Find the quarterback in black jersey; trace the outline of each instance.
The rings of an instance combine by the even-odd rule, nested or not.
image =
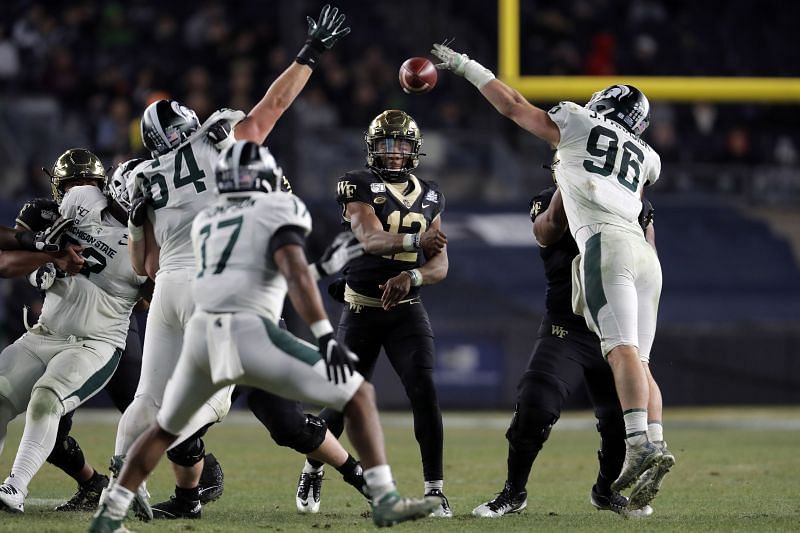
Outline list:
[[[336,335],[360,357],[356,369],[369,380],[382,347],[401,380],[412,407],[415,433],[421,452],[426,495],[442,496],[443,503],[432,515],[448,517],[453,514],[443,493],[443,427],[436,389],[433,380],[434,341],[430,321],[419,295],[419,286],[437,283],[446,277],[448,266],[445,235],[441,230],[441,215],[445,207],[445,198],[434,183],[420,179],[411,173],[418,166],[422,137],[416,122],[401,110],[386,110],[373,120],[365,136],[368,169],[346,173],[337,183],[337,200],[342,210],[342,219],[365,248],[365,254],[350,261],[344,271],[344,308]],[[320,415],[335,435],[343,433],[342,414],[325,409]],[[303,472],[319,469],[322,464],[309,459]]]
[[[628,509],[628,499],[610,488],[611,483],[619,476],[625,456],[625,426],[612,372],[602,355],[598,338],[587,326],[583,317],[574,314],[572,308],[571,263],[578,253],[578,246],[567,229],[567,222],[560,195],[555,188],[549,188],[536,195],[530,203],[530,213],[545,269],[547,284],[545,306],[546,312],[538,332],[538,339],[526,371],[519,384],[516,408],[506,436],[509,443],[507,479],[503,489],[496,498],[480,505],[473,510],[473,515],[481,517],[495,517],[522,511],[527,505],[526,485],[533,463],[559,417],[564,403],[583,381],[587,387],[598,423],[597,428],[601,436],[601,448],[598,453],[600,469],[590,497],[591,504],[600,510],[609,510],[628,516],[647,516],[653,512],[649,504],[635,510]],[[654,245],[653,208],[649,201],[643,198],[643,208],[639,220],[648,241]],[[650,422],[660,426],[661,405],[651,408],[649,413],[659,418]]]

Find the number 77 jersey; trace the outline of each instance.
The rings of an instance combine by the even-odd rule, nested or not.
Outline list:
[[[562,192],[565,208],[573,236],[582,227],[594,224],[608,224],[625,227],[639,234],[638,216],[642,208],[641,197],[643,185],[655,183],[659,176],[661,168],[660,157],[648,144],[616,122],[572,102],[561,102],[547,113],[560,130],[560,139],[554,161],[554,176]]]
[[[222,148],[221,143],[215,143],[208,135],[208,130],[221,120],[229,122],[230,129],[245,116],[243,112],[224,109],[216,112],[183,143],[172,151],[140,164],[130,173],[134,178],[134,186],[150,192],[153,200],[147,214],[152,224],[156,241],[160,248],[160,269],[194,269],[194,261],[190,234],[192,222],[196,214],[216,200],[214,170]]]

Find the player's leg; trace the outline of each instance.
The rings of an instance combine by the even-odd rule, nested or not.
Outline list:
[[[414,434],[420,448],[424,479],[424,494],[442,497],[442,506],[433,514],[438,517],[452,517],[452,511],[444,494],[443,457],[444,436],[441,410],[433,377],[435,351],[432,330],[428,316],[422,303],[400,305],[391,310],[383,312],[390,324],[388,333],[383,344],[388,358],[394,370],[400,378],[411,404],[414,423]]]
[[[78,482],[78,489],[70,499],[56,507],[56,511],[92,511],[96,509],[103,490],[108,486],[109,478],[105,475],[98,472],[92,465],[88,463],[78,442],[70,434],[74,411],[70,411],[60,420],[56,443],[47,461],[62,470]],[[136,317],[131,315],[125,349],[115,372],[105,387],[115,407],[122,413],[133,400],[141,371],[142,348]]]
[[[583,367],[573,353],[576,349],[573,337],[576,333],[569,331],[563,338],[552,334],[551,322],[545,321],[540,329],[539,337],[525,373],[519,383],[517,401],[513,418],[505,436],[508,440],[507,477],[504,487],[497,497],[480,505],[473,510],[473,515],[483,517],[497,517],[523,510],[527,504],[526,484],[534,462],[550,434],[551,429],[558,419],[565,399],[582,383]]]
[[[363,470],[359,462],[348,453],[328,429],[324,420],[316,416],[304,413],[301,403],[280,397],[262,390],[245,387],[245,391],[248,407],[269,432],[271,437],[276,444],[292,448],[302,454],[307,455],[310,459],[331,465],[339,471],[347,482],[363,494]],[[298,484],[298,491],[296,495],[296,505],[299,512],[318,513],[320,505],[320,497],[323,474],[321,468],[312,472],[302,472]]]
[[[0,380],[0,453],[2,453],[6,438],[8,425],[16,416],[25,411],[28,404],[33,386],[43,373],[46,367],[45,360],[51,356],[55,346],[47,342],[44,336],[27,333],[8,346],[0,352],[0,376],[7,378]]]
[[[99,391],[111,377],[119,361],[122,351],[105,342],[86,339],[69,341],[60,352],[50,359],[43,375],[34,385],[27,411],[24,433],[10,475],[6,482],[24,496],[31,480],[53,450],[58,430],[59,421],[66,412],[72,410]],[[19,503],[19,510],[22,511],[22,498]]]
[[[381,309],[362,308],[358,313],[347,305],[341,315],[336,335],[339,340],[343,342],[359,357],[359,361],[355,364],[355,369],[368,381],[372,375],[380,353],[384,329],[383,323],[380,319],[383,313]],[[296,493],[298,497],[309,493],[316,496],[317,502],[321,497],[321,481],[323,474],[324,462],[315,458],[307,457],[300,476]],[[340,412],[329,408],[320,411],[319,418],[323,420],[334,437],[339,438],[344,430],[344,415]]]
[[[372,499],[373,521],[380,527],[424,516],[440,504],[441,498],[430,498],[419,500],[401,498],[395,488],[390,469],[386,463],[382,432],[374,399],[374,389],[357,373],[352,374],[345,383],[334,384],[327,379],[325,365],[315,347],[297,339],[289,333],[255,316],[241,313],[235,316],[235,336],[242,366],[246,372],[242,378],[244,384],[270,391],[276,395],[309,403],[325,405],[346,414],[348,435],[364,466],[364,477]]]
[[[205,326],[205,315],[191,319],[187,327],[187,341],[174,372],[174,379],[170,380],[164,394],[163,405],[158,414],[157,421],[137,439],[131,447],[115,483],[109,490],[106,498],[102,501],[90,527],[90,531],[113,531],[120,527],[123,519],[141,486],[171,445],[177,441],[181,432],[205,402],[225,385],[214,384],[209,376]],[[199,512],[194,518],[200,518],[200,499],[195,502]]]

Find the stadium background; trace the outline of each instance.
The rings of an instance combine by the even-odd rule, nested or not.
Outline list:
[[[658,0],[501,1],[518,6],[519,40],[511,43],[501,28],[495,1],[338,2],[354,31],[326,56],[304,91],[266,142],[316,217],[310,256],[315,256],[339,229],[333,186],[343,171],[364,165],[363,132],[370,119],[385,108],[401,108],[415,116],[426,138],[418,176],[438,181],[449,202],[443,225],[449,237],[450,273],[446,282],[423,291],[438,342],[437,380],[444,408],[507,408],[513,405],[516,382],[528,359],[543,308],[544,275],[526,212],[530,197],[549,184],[549,148],[497,114],[472,86],[443,73],[435,90],[426,96],[405,96],[397,84],[397,67],[407,56],[426,55],[432,42],[455,36],[455,45],[497,72],[500,51],[516,45],[521,76],[703,76],[800,78],[795,26],[800,6],[772,1],[691,2]],[[800,116],[797,91],[788,90],[764,102],[769,80],[723,103],[704,91],[699,101],[655,100],[651,125],[645,137],[663,157],[663,177],[648,195],[656,206],[656,235],[664,273],[664,288],[652,364],[668,405],[800,403],[800,178]],[[9,225],[26,198],[49,195],[49,183],[41,170],[68,147],[85,146],[99,153],[107,166],[141,153],[137,119],[149,99],[167,94],[193,107],[203,119],[220,106],[249,110],[273,79],[290,62],[305,36],[305,15],[318,13],[321,4],[312,1],[160,3],[149,1],[10,2],[5,2],[0,24],[0,222]],[[37,296],[25,283],[3,280],[0,320],[6,343],[23,332],[20,306]],[[398,381],[385,365],[375,375],[382,407],[403,408],[407,404]],[[526,96],[545,108],[550,103],[526,84]],[[584,407],[586,399],[578,397],[571,406]],[[327,302],[333,316],[339,315],[336,304]]]

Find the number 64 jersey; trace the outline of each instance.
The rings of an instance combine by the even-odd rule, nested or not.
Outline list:
[[[572,102],[561,102],[547,113],[560,130],[560,138],[553,166],[555,179],[562,190],[562,195],[572,234],[576,235],[581,227],[597,224],[607,224],[623,227],[641,236],[642,232],[638,222],[638,216],[642,208],[641,195],[645,183],[653,184],[659,177],[661,166],[660,157],[648,144],[616,122]]]

